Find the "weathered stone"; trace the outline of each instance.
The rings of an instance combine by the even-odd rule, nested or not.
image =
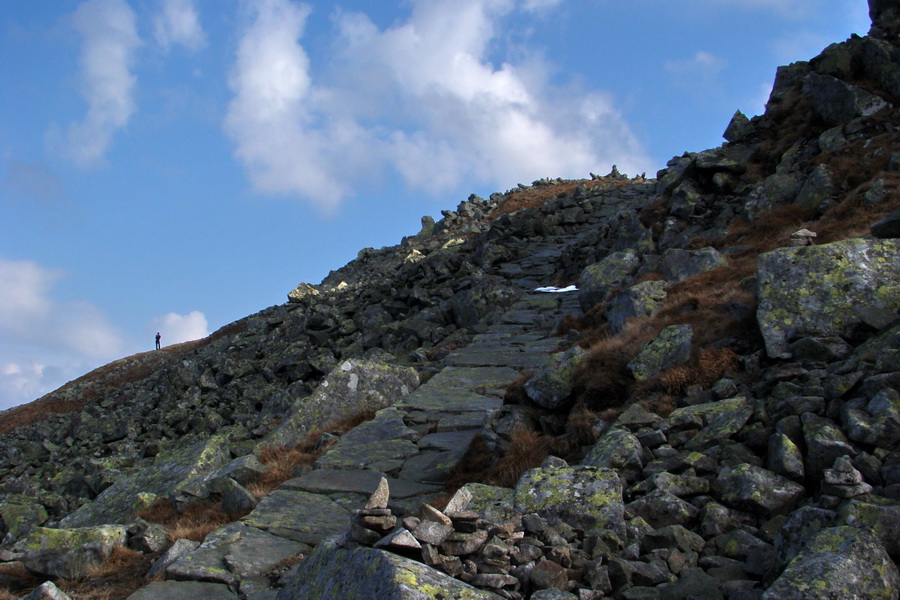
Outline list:
[[[667,281],[678,282],[724,265],[728,262],[718,251],[711,247],[707,247],[699,250],[685,250],[674,248],[668,249],[663,254],[660,266],[663,274]]]
[[[561,410],[571,403],[571,398],[575,383],[575,373],[587,352],[577,345],[571,349],[562,353],[551,355],[537,372],[525,383],[524,388],[526,395],[534,402],[540,406],[549,410]]]
[[[168,567],[181,557],[191,552],[200,546],[200,542],[195,541],[184,538],[180,538],[173,543],[160,557],[156,559],[151,567],[146,574],[146,579],[152,579],[162,575]]]
[[[700,509],[670,493],[660,489],[656,489],[645,496],[626,505],[625,513],[629,518],[641,517],[654,528],[660,528],[672,525],[686,525],[696,519],[699,513]]]
[[[609,305],[607,322],[610,332],[614,334],[619,334],[624,330],[628,320],[636,317],[653,316],[667,296],[665,290],[667,283],[663,281],[646,281],[631,286],[615,297]]]
[[[738,142],[746,138],[753,129],[750,121],[745,114],[739,110],[736,111],[723,134],[724,139],[730,142]]]
[[[241,520],[247,525],[252,526],[282,537],[308,544],[316,544],[328,537],[342,533],[346,530],[349,523],[350,513],[344,508],[327,498],[314,494],[296,491],[276,490],[261,500],[256,509]]]
[[[891,212],[888,216],[873,224],[870,229],[873,236],[877,238],[900,238],[900,208]]]
[[[614,427],[607,430],[594,445],[582,463],[589,466],[613,469],[619,472],[621,476],[634,479],[643,467],[642,450],[641,444],[636,437],[624,429]]]
[[[522,513],[538,513],[552,523],[562,521],[585,530],[596,528],[610,529],[620,535],[624,534],[624,507],[622,497],[622,482],[613,470],[586,466],[562,468],[538,468],[527,471],[518,482],[515,497],[516,509]]]
[[[874,240],[852,239],[823,245],[798,248],[781,248],[759,256],[757,267],[757,280],[759,303],[757,316],[769,356],[790,357],[789,343],[797,334],[825,336],[850,336],[861,321],[853,310],[865,305],[883,309],[900,304],[900,242],[893,240]]]
[[[803,89],[813,100],[814,108],[828,125],[836,125],[848,122],[857,117],[869,116],[891,105],[880,98],[871,94],[856,86],[840,80],[834,77],[817,73],[810,73],[804,77]]]
[[[637,357],[628,363],[628,368],[637,380],[645,380],[669,368],[685,363],[690,360],[693,335],[693,328],[689,325],[672,325],[663,329],[658,336],[646,344]]]
[[[204,474],[209,474],[227,463],[230,459],[229,443],[226,435],[215,435],[199,443],[187,437],[184,443],[156,456],[153,465],[129,476],[122,477],[101,493],[95,500],[64,518],[60,523],[63,527],[79,527],[132,521],[136,501],[140,494],[177,494],[182,487]]]
[[[731,467],[723,467],[714,484],[714,489],[721,500],[726,504],[742,510],[746,510],[767,516],[787,513],[798,503],[805,491],[803,486],[770,471],[746,463]]]
[[[105,525],[93,527],[58,529],[39,527],[32,529],[30,533],[15,545],[15,550],[22,554],[22,562],[29,571],[40,575],[70,579],[84,575],[107,559],[115,548],[125,546],[128,532],[124,526],[116,525]]]
[[[864,529],[872,533],[881,543],[889,554],[896,560],[900,560],[900,501],[872,495],[852,499],[841,507],[838,516],[838,523]]]
[[[257,498],[245,488],[233,479],[228,478],[221,483],[219,488],[222,498],[222,510],[227,514],[242,515],[250,512],[257,506],[258,502]]]
[[[896,566],[875,538],[868,532],[851,527],[843,526],[823,529],[804,547],[762,597],[763,600],[798,600],[810,598],[835,598],[865,600],[874,599],[895,599],[900,591],[900,574]]]
[[[822,530],[835,524],[837,514],[833,511],[811,506],[804,506],[791,513],[788,518],[779,529],[774,540],[776,556],[781,565],[785,565],[796,556],[809,541]]]
[[[624,251],[612,253],[599,262],[589,266],[581,273],[578,283],[579,295],[579,302],[583,311],[587,312],[596,305],[608,300],[612,292],[626,286],[632,279],[640,264],[640,258],[636,251],[630,249]]]
[[[72,600],[70,596],[61,590],[51,581],[47,581],[42,584],[21,599],[24,600]]]
[[[277,600],[292,600],[296,598],[341,598],[349,600],[360,600],[374,598],[401,600],[434,600],[449,597],[471,600],[499,599],[495,594],[474,588],[421,563],[397,555],[368,548],[343,548],[331,542],[326,542],[319,545],[301,564],[293,577],[277,595]],[[351,572],[354,577],[346,577]]]
[[[837,458],[844,455],[856,456],[857,452],[849,442],[838,426],[832,420],[810,413],[805,413],[801,418],[803,426],[803,436],[807,447],[806,460],[806,475],[817,479],[821,478],[823,470],[832,466]]]
[[[168,600],[238,600],[239,596],[226,585],[218,583],[200,582],[191,581],[187,582],[173,581],[155,581],[128,596],[127,600],[157,600],[161,598]]]
[[[11,495],[5,497],[0,504],[0,533],[7,539],[17,540],[34,528],[43,525],[48,519],[47,510],[40,504],[36,503],[34,498],[30,498],[24,495]]]
[[[802,454],[796,444],[786,435],[779,433],[775,433],[769,439],[767,463],[768,469],[778,474],[794,480],[802,480],[805,473]]]
[[[445,512],[450,516],[469,511],[475,512],[479,517],[490,523],[501,524],[513,519],[517,514],[514,507],[515,501],[515,491],[508,488],[475,483],[469,483],[458,490],[448,503]]]

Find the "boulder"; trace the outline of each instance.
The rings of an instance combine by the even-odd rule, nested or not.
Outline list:
[[[319,545],[301,564],[291,579],[277,594],[276,600],[293,600],[299,598],[340,598],[348,600],[436,600],[444,598],[465,598],[471,600],[499,600],[499,596],[470,586],[419,562],[390,553],[370,548],[350,546],[343,547],[330,540]]]
[[[614,291],[626,286],[631,280],[640,265],[640,257],[634,249],[627,250],[610,254],[600,261],[584,269],[579,278],[578,284],[580,305],[583,311],[587,312],[596,305],[606,301]]]
[[[817,208],[831,199],[834,192],[831,169],[826,164],[819,164],[806,179],[799,193],[795,202],[801,205]]]
[[[44,506],[35,502],[34,498],[25,495],[9,494],[0,503],[0,538],[8,536],[7,540],[17,540],[35,527],[42,525],[47,521],[48,515]]]
[[[812,98],[814,110],[819,114],[826,123],[833,126],[848,122],[855,118],[869,116],[889,106],[886,101],[856,86],[831,76],[817,73],[808,73],[803,80],[803,91]]]
[[[879,238],[900,238],[900,208],[892,212],[887,216],[871,226],[871,232],[874,237]]]
[[[126,600],[157,600],[163,598],[167,600],[238,600],[239,596],[226,585],[219,583],[188,581],[190,582],[172,581],[155,581],[131,594]]]
[[[790,358],[789,343],[798,336],[853,336],[854,329],[864,322],[857,314],[866,308],[895,311],[900,303],[900,240],[849,239],[824,245],[782,248],[760,255],[757,265],[757,288],[759,299],[757,318],[770,357]]]
[[[119,479],[106,489],[92,502],[83,506],[63,519],[60,523],[65,528],[94,526],[110,523],[126,523],[133,520],[135,508],[143,505],[140,500],[142,495],[151,494],[162,496],[179,493],[183,487],[201,477],[217,470],[231,460],[230,443],[226,434],[218,434],[199,442],[190,437],[183,438],[181,443],[156,456],[151,466]]]
[[[877,540],[868,532],[848,526],[841,526],[823,529],[805,546],[763,595],[761,600],[806,600],[810,598],[839,598],[843,600],[895,600],[900,592],[900,572]]]
[[[420,379],[413,368],[357,359],[349,359],[342,362],[328,374],[311,395],[296,402],[281,424],[263,441],[264,445],[285,446],[298,442],[308,431],[324,427],[344,417],[368,410],[376,411],[395,404],[418,387]]]
[[[529,470],[521,477],[515,488],[515,507],[521,513],[538,513],[552,524],[562,521],[585,530],[594,528],[609,529],[621,536],[625,534],[624,509],[622,494],[622,482],[613,469],[585,466],[571,467],[541,467]]]
[[[613,469],[626,479],[633,479],[639,474],[643,466],[642,453],[642,446],[639,440],[632,434],[624,429],[614,427],[607,430],[594,445],[582,463],[589,466]]]
[[[687,250],[672,248],[666,250],[663,254],[660,266],[663,276],[670,282],[677,282],[700,274],[726,264],[726,260],[718,251],[711,247],[707,247],[699,250]]]
[[[900,560],[900,502],[879,496],[871,495],[858,497],[848,501],[840,509],[838,515],[838,522],[843,525],[847,525],[864,529],[873,534],[881,543],[890,556],[896,560]]]
[[[534,375],[523,385],[527,397],[543,408],[550,410],[558,410],[568,407],[575,384],[575,374],[579,365],[588,353],[577,345],[570,349],[561,353],[550,355]]]
[[[22,598],[22,600],[72,600],[71,597],[61,590],[51,581],[47,581],[33,590],[27,595]]]
[[[44,576],[66,578],[75,578],[86,574],[92,569],[101,565],[111,554],[114,549],[125,545],[127,537],[127,529],[120,525],[105,525],[94,527],[59,529],[39,527],[34,529],[14,547],[22,556],[22,562],[29,571]]]
[[[745,463],[734,466],[726,466],[721,469],[713,486],[717,496],[723,503],[731,507],[767,516],[789,513],[803,497],[805,490],[803,486],[773,472]]]
[[[737,109],[723,134],[723,138],[729,142],[739,142],[748,136],[753,130],[750,120],[743,112]]]
[[[666,288],[668,284],[664,281],[646,281],[631,286],[615,297],[609,305],[607,321],[610,332],[615,335],[621,333],[625,328],[628,319],[636,317],[651,316],[659,309],[666,297]]]
[[[663,329],[658,336],[646,344],[637,356],[627,365],[636,380],[646,380],[665,370],[690,361],[693,332],[691,325],[672,325]]]

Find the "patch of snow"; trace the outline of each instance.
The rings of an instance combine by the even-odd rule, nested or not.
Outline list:
[[[577,285],[571,285],[564,288],[560,288],[555,286],[541,287],[535,289],[534,291],[538,292],[547,293],[562,293],[569,292],[578,291]]]

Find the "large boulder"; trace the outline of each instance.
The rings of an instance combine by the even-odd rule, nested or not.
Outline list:
[[[707,247],[697,250],[687,250],[672,248],[665,251],[660,264],[662,272],[666,280],[677,282],[713,269],[726,264],[726,260],[718,251],[711,247]]]
[[[341,418],[363,411],[376,411],[395,404],[419,386],[418,376],[413,368],[364,360],[348,359],[340,364],[329,373],[310,396],[297,401],[280,426],[265,439],[264,444],[276,446],[286,446],[297,442],[309,431],[323,427]]]
[[[625,328],[627,321],[632,318],[646,316],[652,316],[659,309],[666,297],[667,282],[663,281],[644,281],[628,288],[614,298],[609,306],[607,322],[610,332],[615,335],[621,333]]]
[[[538,371],[525,383],[524,388],[526,395],[534,402],[540,406],[549,410],[558,410],[566,407],[570,400],[575,383],[575,374],[577,369],[587,352],[577,345],[568,351],[549,356]]]
[[[580,305],[583,311],[587,312],[596,305],[608,300],[613,292],[629,284],[640,265],[640,258],[636,250],[631,249],[612,253],[600,261],[584,269],[579,278],[578,284]]]
[[[803,486],[773,472],[745,463],[734,466],[726,466],[721,469],[714,484],[714,490],[723,503],[732,507],[768,516],[790,512],[803,497],[805,490]]]
[[[868,309],[896,312],[900,306],[900,240],[849,239],[820,246],[785,247],[760,255],[757,265],[757,281],[759,301],[757,316],[768,354],[772,357],[790,358],[789,342],[800,335],[853,337],[855,328],[864,323],[861,314]]]
[[[817,73],[810,73],[804,77],[803,88],[804,92],[812,98],[814,109],[828,125],[837,125],[848,122],[857,117],[869,116],[890,105],[879,97],[865,91],[861,88],[831,76]]]
[[[330,540],[321,544],[303,561],[293,577],[277,595],[275,600],[291,600],[303,598],[340,598],[346,600],[436,600],[446,598],[463,598],[469,600],[499,600],[499,596],[470,586],[417,561],[386,552],[370,548],[351,546],[344,547]]]
[[[611,469],[587,466],[565,467],[544,466],[526,471],[517,484],[515,497],[516,509],[522,513],[538,513],[552,524],[563,522],[586,531],[593,528],[611,529],[621,536],[625,533],[623,490],[622,482],[615,471]]]
[[[646,344],[640,352],[627,366],[637,380],[646,380],[665,370],[685,363],[690,360],[693,331],[690,325],[685,324],[681,325],[672,325],[663,329],[658,336]]]
[[[220,434],[198,442],[193,438],[186,438],[183,442],[156,456],[152,465],[117,480],[92,502],[83,506],[63,519],[60,524],[65,528],[94,526],[112,523],[127,523],[133,520],[135,512],[147,506],[141,498],[179,493],[185,485],[195,481],[202,476],[216,471],[231,460],[231,446],[227,435]]]
[[[895,600],[900,592],[900,575],[896,566],[876,539],[866,531],[846,526],[825,528],[810,541],[790,563],[781,575],[763,595],[761,600],[807,600],[813,598],[830,598],[846,600]]]
[[[15,546],[15,550],[22,555],[22,562],[29,571],[43,576],[65,578],[73,578],[85,575],[92,569],[101,565],[111,554],[114,549],[125,545],[127,536],[126,527],[119,525],[105,525],[96,527],[58,529],[39,527],[34,529]]]

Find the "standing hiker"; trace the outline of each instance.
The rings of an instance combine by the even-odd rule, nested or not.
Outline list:
[[[160,344],[161,336],[159,332],[157,332],[155,337],[155,341],[156,349],[159,350],[160,348]]]

